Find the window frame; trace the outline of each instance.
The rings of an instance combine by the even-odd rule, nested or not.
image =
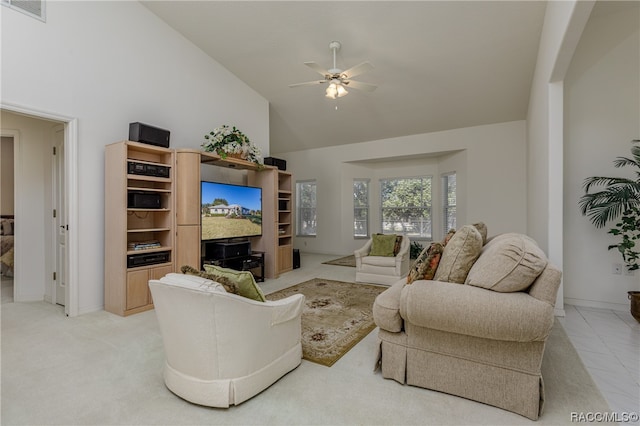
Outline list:
[[[442,192],[442,227],[443,235],[446,235],[451,228],[456,229],[457,225],[457,176],[455,171],[441,174]],[[449,181],[452,176],[454,177],[454,204],[449,204],[450,200]],[[448,219],[451,208],[453,208],[453,225],[451,227]]]
[[[369,239],[371,235],[370,228],[370,202],[371,198],[370,195],[371,191],[370,186],[370,178],[353,178],[353,235],[354,239]],[[360,183],[364,185],[366,190],[366,199],[365,206],[356,207],[356,192],[355,188],[357,183]],[[356,222],[359,220],[356,218],[360,217],[356,212],[357,210],[364,211],[366,234],[357,234],[357,229]]]
[[[422,175],[418,176],[391,177],[379,178],[379,195],[380,217],[380,228],[382,232],[394,232],[409,236],[411,240],[424,241],[433,241],[433,175]],[[424,205],[408,207],[399,207],[397,208],[412,209],[424,209],[428,210],[428,217],[427,224],[430,236],[420,234],[416,235],[410,232],[406,232],[404,229],[400,230],[385,230],[384,224],[385,220],[384,209],[391,209],[395,207],[384,207],[383,204],[385,200],[383,196],[383,190],[384,182],[389,181],[413,180],[418,179],[429,181],[429,191],[428,196],[429,200],[428,204]],[[425,192],[424,185],[422,191]]]
[[[295,182],[296,188],[296,237],[317,237],[317,182],[314,178],[308,180],[299,180]],[[315,225],[312,234],[302,234],[301,231],[304,227],[302,225],[303,215],[300,210],[304,208],[313,211]],[[302,195],[301,185],[310,184],[314,186],[313,197],[313,206],[305,207],[301,207],[301,193]]]

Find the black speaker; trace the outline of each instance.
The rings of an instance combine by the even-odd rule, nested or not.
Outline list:
[[[286,171],[286,160],[276,158],[272,157],[265,157],[264,160],[264,164],[266,165],[270,165],[275,166],[280,170]]]
[[[169,147],[170,133],[169,131],[138,122],[129,123],[129,140],[132,141],[145,143],[167,148]]]
[[[293,269],[297,269],[300,268],[300,253],[299,249],[293,249]]]

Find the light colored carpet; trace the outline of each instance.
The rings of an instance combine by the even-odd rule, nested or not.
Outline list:
[[[124,318],[103,311],[65,319],[61,307],[42,302],[31,303],[8,303],[0,306],[2,323],[1,369],[2,391],[1,424],[6,425],[60,424],[71,425],[207,424],[336,425],[366,424],[371,425],[410,424],[423,425],[571,425],[571,412],[608,412],[609,408],[558,323],[549,341],[543,365],[546,394],[545,412],[537,422],[500,409],[452,396],[386,380],[372,370],[376,359],[377,331],[373,331],[330,368],[306,361],[262,393],[240,405],[229,409],[213,409],[191,404],[174,395],[163,385],[162,372],[164,359],[161,339],[154,310]]]
[[[330,367],[376,327],[373,319],[372,308],[375,298],[389,287],[384,286],[345,282],[333,280],[316,278],[279,291],[266,296],[268,300],[278,300],[296,294],[305,294],[305,305],[302,315],[302,340],[303,358],[316,363]]]

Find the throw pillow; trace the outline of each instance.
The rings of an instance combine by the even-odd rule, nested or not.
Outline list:
[[[446,246],[457,230],[453,229],[453,228],[449,230],[445,236],[442,243],[443,246]]]
[[[396,240],[396,234],[372,234],[372,245],[368,256],[375,256],[394,257],[394,248]]]
[[[205,292],[219,292],[224,293],[226,292],[222,285],[216,282],[199,277],[190,275],[173,273],[170,273],[159,279],[160,281],[174,286]]]
[[[401,247],[403,236],[401,235],[397,235],[396,238],[393,251],[393,255],[395,258],[399,252]]]
[[[481,252],[482,248],[482,237],[477,229],[471,225],[466,225],[456,232],[448,243],[444,248],[438,268],[433,280],[463,284],[471,268]]]
[[[500,292],[516,292],[526,290],[543,271],[547,264],[546,256],[533,239],[521,234],[509,233],[494,238],[484,248],[480,257],[471,269],[465,283],[471,285]]]
[[[216,282],[222,285],[227,293],[238,294],[238,289],[234,282],[223,276],[219,276],[202,271],[200,271],[188,265],[181,266],[181,273],[185,274],[197,276]]]
[[[432,280],[434,277],[444,249],[443,245],[440,243],[432,243],[429,247],[424,249],[420,254],[414,263],[407,278],[407,284],[411,284],[414,280]]]
[[[205,271],[216,276],[227,278],[236,285],[239,295],[251,299],[258,301],[265,302],[266,299],[262,291],[255,281],[252,274],[248,271],[238,271],[213,265],[204,265]]]
[[[483,245],[487,243],[487,229],[486,225],[482,222],[477,222],[479,223],[474,223],[473,225],[480,233],[482,237],[483,243]]]

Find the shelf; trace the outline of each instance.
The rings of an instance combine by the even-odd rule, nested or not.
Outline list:
[[[125,141],[130,153],[131,152],[141,152],[153,154],[156,154],[160,152],[163,152],[167,154],[171,154],[173,149],[168,148],[131,141]],[[134,161],[138,161],[137,159]]]
[[[169,193],[173,192],[169,189],[163,189],[146,187],[128,186],[127,189],[129,191],[137,191],[152,192]]]
[[[171,165],[167,163],[160,161],[148,161],[135,158],[127,158],[127,162],[133,162],[143,164],[156,165],[160,165],[171,169]]]
[[[138,229],[128,229],[127,232],[130,233],[136,233],[155,232],[162,232],[171,231],[171,229],[169,228],[142,228]]]
[[[147,209],[143,208],[127,208],[127,211],[130,212],[170,212],[171,210],[172,209],[162,208],[158,209],[148,208]]]
[[[236,158],[228,157],[224,159],[217,154],[208,152],[200,152],[201,158],[201,163],[204,164],[230,168],[241,170],[252,170],[271,169],[275,169],[275,166],[261,165],[248,161]]]
[[[173,179],[169,178],[157,177],[152,176],[140,175],[132,174],[128,174],[127,177],[128,180],[148,181],[155,182],[171,183]]]
[[[131,272],[141,270],[148,270],[151,268],[156,268],[168,266],[173,266],[172,262],[164,262],[166,263],[161,263],[148,265],[140,266],[129,268],[127,268],[127,272]],[[162,277],[158,277],[158,279],[160,278]],[[153,306],[152,304],[151,307]]]
[[[149,253],[158,252],[169,251],[173,248],[171,247],[166,246],[162,246],[160,247],[151,249],[133,250],[127,250],[126,254],[129,255],[134,254]]]

